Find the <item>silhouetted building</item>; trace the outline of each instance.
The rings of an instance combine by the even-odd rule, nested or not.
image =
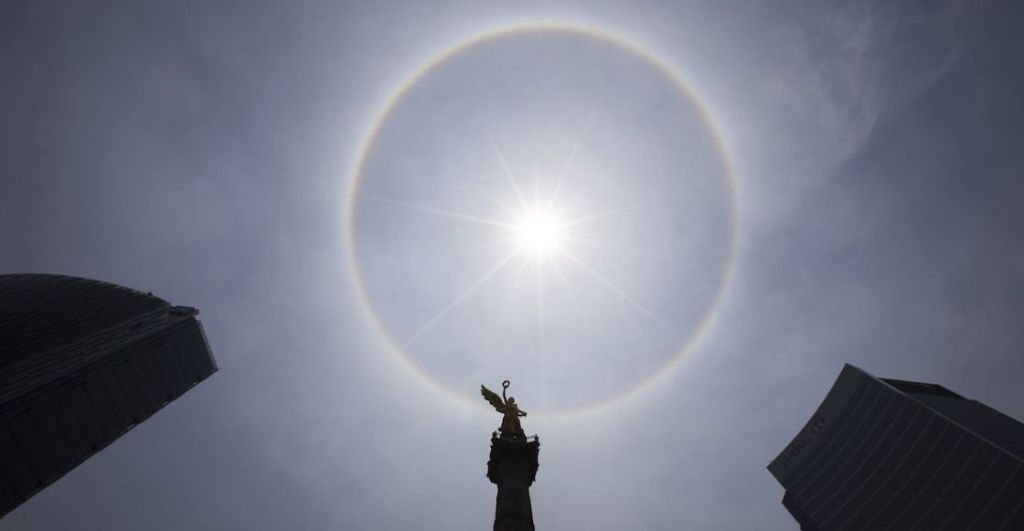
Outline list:
[[[879,378],[851,365],[845,365],[828,395],[799,434],[767,468],[786,490],[783,503],[804,530],[915,529],[987,530],[1024,528],[1024,424],[938,385]]]
[[[0,276],[0,516],[7,513],[217,370],[194,308],[174,306],[154,296],[99,281],[57,275],[21,274]]]
[[[538,468],[539,441],[536,436],[527,438],[520,435],[508,434],[495,432],[492,436],[487,475],[491,482],[497,485],[496,512],[493,531],[535,531],[529,489],[535,479]]]

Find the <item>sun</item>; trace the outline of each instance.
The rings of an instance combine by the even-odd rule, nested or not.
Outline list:
[[[552,215],[542,212],[527,212],[520,220],[517,226],[518,243],[525,249],[537,254],[541,254],[559,246],[562,239],[563,228],[561,223]]]

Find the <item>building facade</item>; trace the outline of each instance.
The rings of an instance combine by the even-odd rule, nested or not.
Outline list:
[[[195,309],[174,305],[151,295],[99,281],[58,275],[20,274],[0,276],[0,516],[4,515],[217,370]]]
[[[917,529],[985,530],[1024,529],[1024,424],[975,401],[963,397],[939,385],[880,378],[847,364],[822,403],[801,431],[767,468],[785,489],[783,503],[804,530]]]

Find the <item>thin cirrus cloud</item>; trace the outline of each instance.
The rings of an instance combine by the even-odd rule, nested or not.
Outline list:
[[[488,440],[498,416],[467,402],[477,386],[511,378],[529,430],[542,436],[541,468],[531,492],[538,526],[555,529],[793,529],[778,487],[763,467],[802,425],[847,360],[880,375],[937,382],[1019,418],[1021,284],[1019,151],[1022,117],[1014,4],[996,2],[975,6],[882,3],[839,6],[772,2],[726,10],[714,3],[663,4],[371,5],[248,3],[181,5],[31,2],[12,6],[0,22],[0,80],[1,270],[70,273],[113,281],[197,307],[222,370],[3,519],[0,529],[479,529],[493,519],[494,490],[484,477]],[[591,41],[535,40],[467,55],[424,83],[382,131],[358,197],[357,255],[382,327],[402,345],[508,252],[500,226],[465,223],[368,200],[376,198],[515,224],[516,195],[494,154],[495,145],[527,198],[559,188],[566,219],[626,209],[569,229],[566,249],[658,319],[654,320],[565,255],[544,271],[547,385],[539,385],[535,263],[510,261],[509,278],[493,279],[415,338],[404,363],[363,306],[347,256],[345,202],[354,156],[382,102],[422,62],[465,35],[528,20],[564,21],[614,32],[642,45],[681,73],[719,128],[735,173],[738,239],[730,282],[700,339],[678,364],[640,392],[584,412],[551,416],[539,412],[605,402],[659,369],[688,333],[715,283],[724,221],[719,179],[671,179],[685,162],[690,177],[718,171],[692,107],[642,61]],[[578,142],[566,182],[557,179]],[[621,339],[606,329],[621,318]],[[420,371],[451,389],[442,393]],[[417,264],[393,260],[399,250]]]

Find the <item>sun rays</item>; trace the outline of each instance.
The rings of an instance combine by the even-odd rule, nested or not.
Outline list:
[[[593,264],[572,251],[573,245],[597,243],[601,241],[574,234],[579,226],[593,221],[630,213],[645,204],[609,205],[603,209],[572,217],[563,217],[559,207],[560,195],[568,191],[567,180],[582,149],[590,119],[558,170],[551,193],[545,195],[539,192],[537,167],[534,163],[534,184],[532,198],[524,196],[522,183],[511,170],[507,157],[503,154],[489,129],[483,126],[484,135],[501,173],[506,184],[488,188],[477,183],[474,192],[481,198],[494,206],[494,215],[487,216],[372,195],[366,197],[379,204],[446,219],[454,223],[468,223],[487,228],[491,237],[487,241],[462,249],[468,251],[503,249],[490,267],[467,283],[459,293],[426,319],[401,343],[404,348],[416,342],[487,284],[492,281],[518,257],[519,264],[509,278],[510,296],[516,297],[523,281],[532,276],[536,300],[529,303],[536,310],[537,346],[541,382],[545,382],[547,363],[545,273],[550,271],[562,287],[569,287],[571,274],[588,279],[592,286],[610,293],[647,318],[657,322],[654,314]],[[570,202],[578,202],[590,189],[586,187],[570,192]],[[572,267],[567,272],[560,262],[571,263]],[[534,274],[523,275],[530,264]],[[502,198],[514,197],[512,204]]]
[[[430,328],[444,317],[488,280],[492,277],[519,253],[518,250],[509,254],[504,258],[500,260],[497,264],[481,276],[459,295],[424,324],[420,326],[418,330],[404,342],[403,346],[407,346],[412,343],[419,337],[429,330]]]
[[[721,298],[730,267],[736,229],[732,177],[716,128],[677,73],[646,51],[614,37],[557,27],[483,36],[437,57],[407,80],[388,101],[363,140],[349,187],[347,240],[357,296],[390,351],[440,389],[461,398],[480,374],[498,372],[535,381],[533,392],[550,395],[552,411],[594,405],[636,389],[680,358],[702,331]],[[660,112],[648,112],[656,98]]]

